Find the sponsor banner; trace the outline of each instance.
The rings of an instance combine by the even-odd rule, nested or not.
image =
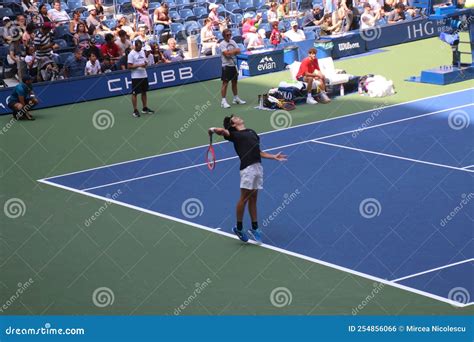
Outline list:
[[[237,65],[243,76],[252,76],[274,72],[284,70],[285,65],[284,62],[284,51],[281,49],[275,50],[262,50],[241,54],[237,56]]]
[[[36,96],[41,103],[35,108],[43,108],[63,105],[122,95],[127,95],[131,93],[131,77],[129,71],[120,71],[99,75],[64,80],[34,84],[33,88]],[[221,60],[219,56],[173,63],[161,64],[147,68],[149,84],[151,90],[181,85],[213,79],[221,77]],[[11,112],[7,105],[7,100],[12,92],[13,88],[2,88],[0,91],[0,114],[6,114]]]
[[[442,21],[423,19],[415,19],[417,20],[406,21],[399,23],[371,29],[367,30],[361,31],[361,36],[366,40],[367,50],[375,49],[387,46],[395,45],[418,40],[439,36],[443,29],[444,25]]]
[[[333,44],[332,54],[331,55],[333,59],[345,57],[366,52],[366,42],[361,36],[360,32],[350,32],[352,33],[347,33],[338,37],[331,38],[330,40]],[[321,41],[327,40],[326,37],[321,37]]]

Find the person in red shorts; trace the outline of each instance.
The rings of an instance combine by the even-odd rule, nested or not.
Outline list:
[[[325,77],[320,70],[317,58],[316,57],[317,52],[315,48],[310,48],[308,51],[308,56],[302,61],[298,72],[296,77],[298,81],[307,83],[307,104],[317,104],[318,102],[313,98],[312,93],[312,89],[317,88],[316,81],[319,81],[319,87],[321,90],[319,97],[319,101],[322,103],[327,103],[331,102],[331,101],[326,93],[325,82]]]

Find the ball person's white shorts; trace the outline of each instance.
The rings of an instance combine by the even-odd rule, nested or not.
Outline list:
[[[263,168],[261,163],[256,163],[251,165],[240,171],[240,188],[243,189],[254,190],[259,189],[263,189]]]

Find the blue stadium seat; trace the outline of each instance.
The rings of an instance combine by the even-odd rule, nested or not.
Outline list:
[[[126,2],[128,3],[124,3],[120,5],[119,6],[119,12],[126,15],[135,13],[135,11],[130,2]]]
[[[203,27],[204,25],[204,19],[199,19],[197,20],[200,26]]]
[[[183,24],[179,23],[171,23],[170,28],[171,35],[175,38],[180,34],[182,35],[185,31]]]
[[[196,21],[197,19],[197,17],[196,17],[191,9],[183,9],[179,11],[179,14],[182,19],[186,21]]]
[[[267,32],[268,33],[272,31],[271,25],[268,23],[262,23],[261,25],[260,23],[259,29],[264,29],[266,33]]]
[[[244,12],[251,11],[255,11],[256,9],[256,7],[254,5],[252,0],[240,0],[239,2],[239,6]]]
[[[152,15],[154,11],[154,10],[160,7],[162,5],[158,2],[150,2],[149,4],[149,8],[148,8],[150,11]]]
[[[57,26],[54,30],[54,38],[57,39],[65,39],[66,41],[71,40],[72,36],[72,35],[69,30],[69,26],[67,25],[60,25],[62,26]]]
[[[245,52],[246,50],[246,48],[244,44],[240,43],[236,44],[238,45],[238,48],[242,51],[240,52]]]
[[[169,15],[170,19],[174,22],[181,23],[179,22],[183,22],[183,21],[179,14],[177,13],[179,12],[173,11],[169,11]]]
[[[15,16],[14,13],[11,8],[6,7],[4,8],[0,8],[0,17],[2,18],[6,16],[6,17],[10,17],[13,20]]]
[[[115,19],[107,19],[102,22],[106,27],[107,27],[112,30],[114,30],[117,26],[117,20]]]
[[[195,35],[199,35],[201,27],[197,21],[188,21],[187,23],[186,21],[184,25],[186,33],[188,36]]]
[[[77,8],[81,8],[83,6],[82,1],[83,0],[69,0],[68,3],[68,7],[73,11],[77,9]]]
[[[175,1],[177,9],[182,9],[189,8],[189,9],[193,7],[190,1],[191,0],[177,0]]]
[[[242,10],[236,2],[227,2],[225,5],[225,9],[230,12],[235,13],[242,13]]]
[[[223,4],[219,4],[219,6],[217,10],[218,14],[220,15],[224,15],[226,13],[226,9],[224,5]]]
[[[266,5],[266,1],[264,0],[253,0],[254,7],[257,9],[268,9],[268,5]]]
[[[242,37],[240,29],[236,28],[232,28],[234,29],[231,29],[232,35],[232,39],[237,43],[242,43],[243,41],[243,37]]]
[[[194,15],[199,19],[204,19],[208,17],[208,13],[206,8],[202,7],[195,7],[193,10]]]
[[[236,14],[232,14],[229,16],[231,21],[231,26],[234,27],[240,27],[242,24],[243,19],[243,15],[239,13],[234,13]]]
[[[63,2],[61,2],[61,9],[67,12],[71,11],[70,10],[70,9],[67,3]]]
[[[316,37],[315,31],[311,30],[306,31],[306,29],[304,32],[306,39],[315,39]]]
[[[261,15],[262,19],[262,23],[267,23],[268,21],[267,10],[265,9],[260,9],[256,10],[256,13]]]

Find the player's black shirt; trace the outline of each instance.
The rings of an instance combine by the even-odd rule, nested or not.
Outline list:
[[[234,148],[241,161],[240,166],[240,171],[253,164],[261,162],[260,149],[259,141],[260,142],[259,137],[255,131],[251,129],[246,129],[238,131],[229,131],[230,136],[224,138],[234,143]]]

